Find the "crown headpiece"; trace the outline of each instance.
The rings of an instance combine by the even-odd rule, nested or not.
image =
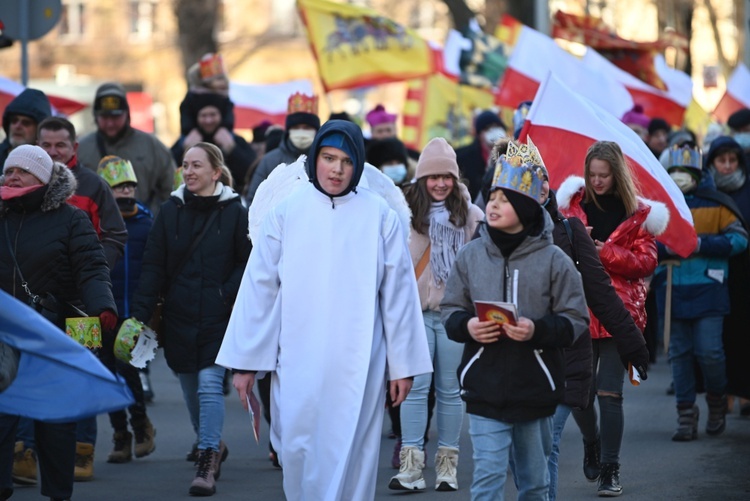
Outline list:
[[[492,185],[492,189],[509,189],[528,196],[539,202],[543,182],[547,175],[547,171],[540,154],[530,138],[527,138],[527,145],[513,141],[509,141],[506,153],[500,156],[496,162]]]
[[[695,169],[700,171],[702,168],[702,156],[700,151],[697,147],[693,147],[686,145],[681,147],[677,145],[673,145],[669,150],[668,167],[683,167]]]
[[[202,80],[209,80],[216,77],[225,76],[226,72],[222,56],[218,53],[207,53],[199,60],[199,70]]]
[[[288,107],[287,114],[290,114],[300,112],[318,115],[318,97],[314,95],[310,96],[297,92],[288,98]]]

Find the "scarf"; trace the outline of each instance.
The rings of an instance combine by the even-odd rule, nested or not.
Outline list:
[[[487,231],[492,241],[500,251],[504,258],[507,260],[512,253],[528,236],[533,234],[531,227],[524,227],[519,233],[511,234],[487,225]]]
[[[437,286],[446,282],[458,251],[464,244],[465,236],[463,230],[453,225],[449,220],[450,214],[444,202],[433,202],[428,215],[429,223],[429,236],[431,245],[430,256],[431,270]]]
[[[718,173],[713,165],[710,165],[709,170],[713,176],[718,189],[724,192],[733,192],[738,190],[746,183],[746,174],[743,168],[739,168],[731,174],[722,174]]]
[[[41,188],[46,185],[32,185],[34,186],[23,187],[17,188],[19,187],[1,186],[0,189],[0,199],[5,200],[10,200],[24,196]]]
[[[591,202],[582,204],[588,220],[588,225],[592,227],[591,237],[604,243],[609,237],[626,218],[624,202],[613,194],[606,194],[604,195],[594,195],[602,209],[600,210],[595,203]]]

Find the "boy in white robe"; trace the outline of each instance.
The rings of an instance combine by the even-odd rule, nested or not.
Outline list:
[[[361,130],[353,123],[333,119],[323,126],[314,140],[306,166],[311,182],[296,190],[268,212],[252,252],[216,363],[234,369],[234,384],[244,407],[257,373],[272,372],[271,440],[283,469],[285,494],[288,500],[365,500],[374,498],[385,395],[385,380],[390,379],[390,394],[396,406],[406,398],[414,375],[432,372],[413,267],[399,218],[381,196],[358,184],[364,169],[364,145]]]

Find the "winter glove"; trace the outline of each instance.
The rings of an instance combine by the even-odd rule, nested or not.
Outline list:
[[[118,318],[116,314],[110,310],[104,310],[99,316],[101,325],[103,332],[113,332],[116,326]]]
[[[650,356],[647,347],[644,345],[632,352],[621,356],[621,360],[625,368],[627,369],[629,363],[637,370],[641,377],[641,380],[647,380],[647,372],[649,364],[649,360]]]

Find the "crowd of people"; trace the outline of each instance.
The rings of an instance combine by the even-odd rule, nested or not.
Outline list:
[[[250,143],[235,131],[233,105],[221,78],[205,78],[193,67],[190,88],[181,106],[181,134],[170,150],[154,136],[132,128],[125,87],[114,82],[99,86],[92,103],[97,130],[79,139],[70,121],[54,116],[45,94],[28,88],[7,105],[1,119],[6,138],[0,145],[0,288],[29,305],[64,332],[69,317],[92,316],[102,335],[85,345],[130,387],[135,403],[110,415],[113,447],[106,461],[119,464],[154,453],[157,429],[146,411],[151,392],[148,374],[113,356],[118,327],[129,318],[157,329],[166,362],[178,379],[194,435],[187,459],[196,463],[189,494],[213,496],[229,451],[222,434],[229,377],[243,407],[252,405],[256,383],[271,430],[270,459],[282,469],[286,499],[373,499],[377,480],[378,453],[386,405],[395,442],[390,490],[425,491],[426,448],[433,409],[436,419],[434,473],[427,474],[436,491],[458,491],[459,437],[467,413],[473,458],[472,500],[500,499],[509,477],[523,500],[557,499],[560,436],[570,414],[581,433],[583,474],[603,497],[623,494],[620,478],[625,377],[634,371],[644,381],[666,335],[678,421],[673,441],[691,441],[699,437],[698,393],[706,392],[706,435],[722,434],[730,407],[750,416],[747,351],[750,195],[746,163],[750,148],[750,109],[734,113],[726,126],[701,139],[635,107],[621,118],[639,137],[683,193],[698,235],[696,249],[686,258],[656,240],[669,225],[666,205],[643,197],[618,143],[593,141],[578,175],[559,181],[559,190],[550,189],[550,170],[531,139],[517,139],[530,102],[521,103],[511,131],[494,110],[476,114],[473,142],[456,150],[443,138],[434,138],[418,153],[398,139],[398,116],[379,104],[365,116],[365,130],[344,114],[322,121],[316,96],[291,95],[284,127],[258,123]],[[71,423],[53,423],[0,414],[0,500],[11,497],[14,484],[41,484],[41,494],[55,500],[71,499],[75,481],[92,481],[97,437],[96,415]],[[478,304],[503,309],[502,318],[482,314]],[[261,220],[256,236],[248,233],[255,215]],[[288,191],[269,195],[266,182]],[[378,183],[386,183],[397,195],[385,196]]]

